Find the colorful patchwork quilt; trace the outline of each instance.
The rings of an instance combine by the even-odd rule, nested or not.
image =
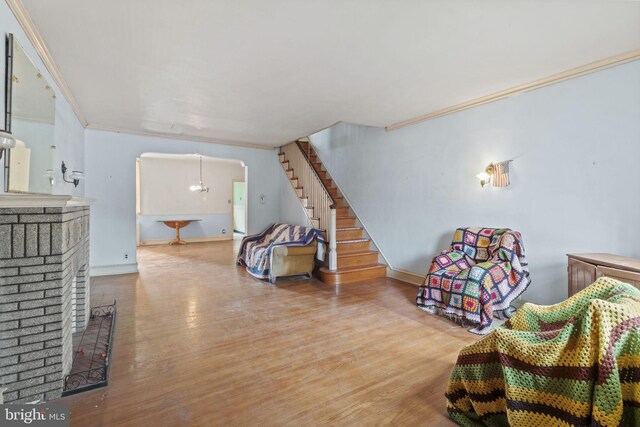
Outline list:
[[[528,266],[520,233],[509,229],[479,228],[457,228],[450,248],[434,258],[424,283],[420,288],[416,300],[418,306],[428,311],[437,310],[456,319],[476,326],[469,331],[483,335],[490,332],[493,318],[505,319],[509,317],[515,309],[510,305],[530,284]]]
[[[449,417],[462,426],[635,426],[640,425],[640,291],[632,286],[613,279],[603,277],[558,305],[540,306],[528,303],[518,310],[509,321],[476,343],[462,349],[450,377],[446,397]]]
[[[313,242],[313,240],[324,241],[320,230],[314,228],[285,224],[274,224],[258,235],[248,236],[243,238],[237,258],[237,264],[246,266],[247,271],[256,278],[263,279],[269,279],[269,273],[270,259],[273,247],[282,245],[291,246],[305,246]]]

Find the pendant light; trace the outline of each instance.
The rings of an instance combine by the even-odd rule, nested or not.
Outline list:
[[[199,163],[200,169],[200,175],[199,184],[190,186],[190,190],[193,192],[208,193],[209,191],[209,187],[205,185],[204,185],[202,177],[202,170],[203,156],[199,154],[200,160],[199,158],[200,165]]]

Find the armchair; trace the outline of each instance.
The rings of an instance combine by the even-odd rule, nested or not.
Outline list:
[[[457,228],[450,248],[434,258],[424,282],[420,288],[416,300],[418,307],[431,312],[439,312],[449,316],[475,325],[471,332],[483,335],[490,331],[493,317],[501,319],[509,318],[514,310],[511,304],[530,284],[528,268],[520,233],[509,229],[477,228]]]

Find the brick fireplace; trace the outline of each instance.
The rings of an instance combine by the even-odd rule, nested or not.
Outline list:
[[[73,361],[72,332],[84,330],[89,318],[89,201],[63,196],[4,195],[0,196],[0,388],[4,389],[4,403],[21,403],[54,399],[61,396],[64,376],[69,373]]]

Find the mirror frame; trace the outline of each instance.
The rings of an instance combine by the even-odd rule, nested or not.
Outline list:
[[[14,35],[8,32],[6,36],[5,51],[5,95],[4,99],[5,103],[5,117],[4,129],[9,132],[11,132],[12,96],[12,85],[13,63],[13,55]],[[9,176],[10,154],[10,150],[5,150],[4,157],[3,173],[4,175],[4,192],[9,192]]]

